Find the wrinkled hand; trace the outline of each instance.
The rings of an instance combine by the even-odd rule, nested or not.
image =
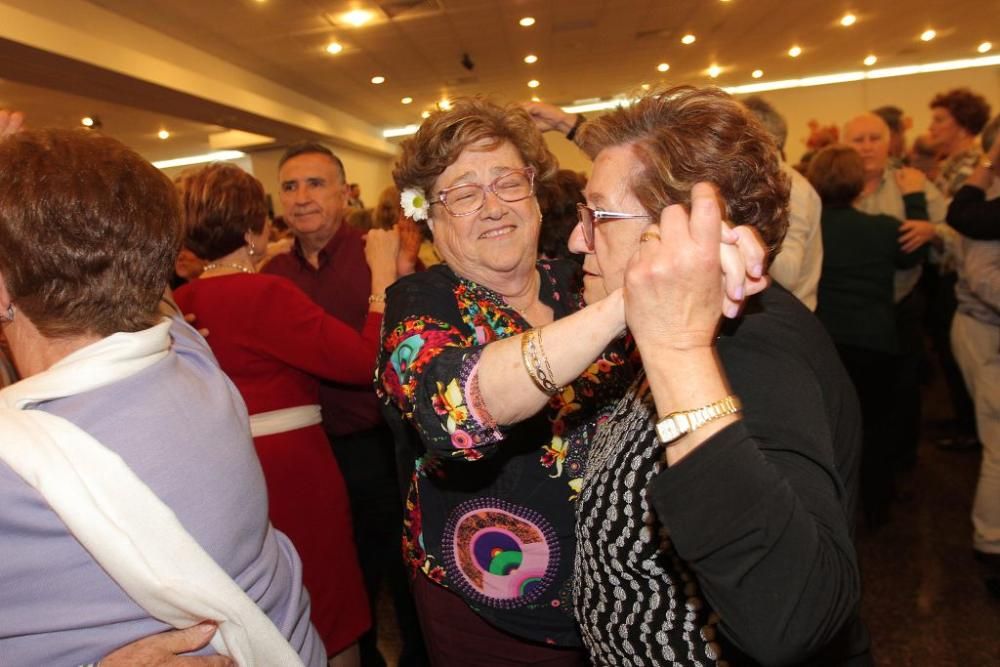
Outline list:
[[[0,139],[14,134],[22,129],[24,121],[24,117],[23,113],[15,111],[9,111],[0,109]]]
[[[537,102],[525,102],[520,105],[530,115],[536,126],[541,132],[552,131],[558,131],[565,134],[572,128],[576,120],[576,115],[568,113],[554,105]]]
[[[909,167],[903,167],[895,171],[895,179],[899,188],[904,195],[923,191],[926,183],[926,177],[924,173],[916,169]]]
[[[419,251],[423,238],[420,228],[414,220],[401,215],[396,224],[396,228],[399,234],[400,246],[397,262],[397,272],[399,276],[409,275],[416,270]]]
[[[905,253],[912,253],[927,243],[936,240],[936,228],[934,224],[928,221],[916,220],[906,220],[900,225],[899,230],[898,242]]]
[[[216,630],[216,625],[207,622],[182,630],[170,631],[144,638],[122,647],[100,660],[98,667],[235,667],[236,662],[225,656],[181,656],[181,654],[197,650],[207,645]]]
[[[400,247],[400,234],[395,228],[390,230],[376,229],[369,230],[366,235],[365,255],[372,274],[372,293],[382,293],[397,278],[397,258]]]
[[[763,267],[766,256],[766,248],[756,229],[746,225],[731,227],[723,221],[720,226],[721,230],[721,240],[720,257],[724,287],[722,311],[726,317],[735,318],[746,298],[762,291],[769,285],[769,278],[764,274]]]
[[[626,321],[641,350],[673,349],[687,350],[712,346],[722,313],[723,283],[719,277],[722,270],[719,248],[722,238],[722,217],[715,189],[708,183],[699,183],[692,189],[691,212],[690,217],[680,205],[669,206],[661,213],[659,225],[651,225],[644,233],[645,240],[629,262],[625,274],[625,299]]]

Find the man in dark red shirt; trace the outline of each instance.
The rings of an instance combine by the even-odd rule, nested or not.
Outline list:
[[[373,611],[376,607],[381,580],[387,577],[392,589],[404,643],[400,666],[426,664],[422,640],[400,555],[401,505],[392,434],[383,420],[373,388],[348,386],[325,381],[321,386],[323,424],[343,474],[350,498],[356,546]],[[343,164],[330,150],[318,143],[302,143],[288,148],[279,163],[280,198],[287,222],[296,240],[290,253],[273,258],[262,271],[289,278],[327,312],[360,331],[366,319],[370,299],[385,296],[371,294],[371,274],[364,255],[364,239],[360,231],[345,224],[349,196]],[[386,665],[376,646],[374,617],[372,629],[359,642],[363,667]]]

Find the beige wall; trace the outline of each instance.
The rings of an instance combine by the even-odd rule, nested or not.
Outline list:
[[[802,155],[809,132],[808,123],[812,118],[824,126],[835,123],[841,129],[845,121],[863,112],[888,104],[899,106],[913,121],[912,129],[907,134],[908,141],[925,132],[930,120],[929,102],[935,94],[957,87],[965,86],[984,96],[991,105],[993,116],[1000,114],[1000,67],[982,68],[924,74],[901,77],[768,92],[759,94],[785,116],[790,130],[785,150],[789,161],[794,164]],[[584,154],[556,133],[547,133],[546,138],[550,148],[559,160],[561,167],[590,173],[589,161]]]

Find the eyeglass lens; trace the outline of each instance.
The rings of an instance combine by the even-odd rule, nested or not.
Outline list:
[[[442,200],[446,207],[452,215],[460,216],[474,213],[482,208],[485,202],[486,190],[490,190],[500,199],[509,203],[522,200],[532,195],[533,191],[533,182],[529,174],[522,171],[513,171],[498,178],[484,188],[477,184],[461,185],[448,190]]]

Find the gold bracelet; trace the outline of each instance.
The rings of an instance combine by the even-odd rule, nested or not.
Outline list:
[[[541,346],[539,329],[531,329],[521,335],[521,345],[522,361],[529,376],[538,389],[548,395],[553,395],[559,392],[559,388],[553,381],[551,368]]]
[[[385,293],[380,293],[378,294],[371,294],[368,298],[368,304],[381,303],[385,304],[386,297]]]

